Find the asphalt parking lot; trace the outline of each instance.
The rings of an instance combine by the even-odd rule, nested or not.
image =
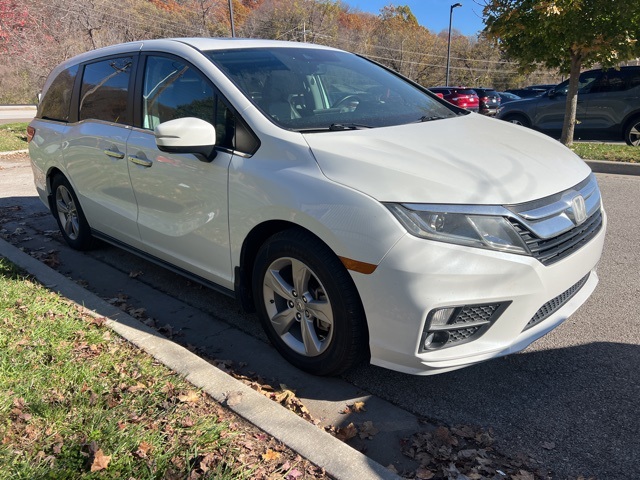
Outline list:
[[[255,316],[243,314],[233,300],[192,284],[169,272],[107,245],[86,254],[69,251],[55,232],[55,222],[35,197],[29,166],[23,160],[7,161],[0,158],[0,207],[6,220],[0,227],[8,240],[43,259],[55,259],[56,269],[107,300],[127,293],[127,302],[140,308],[178,342],[196,346],[211,357],[230,359],[237,365],[294,388],[313,414],[322,424],[336,424],[354,420],[340,413],[346,404],[360,398],[370,406],[370,415],[381,431],[375,442],[357,441],[353,444],[384,465],[406,465],[396,444],[425,422],[431,425],[476,425],[492,429],[498,449],[515,458],[521,453],[551,472],[552,478],[579,478],[617,479],[636,478],[640,473],[640,422],[638,414],[640,355],[640,253],[637,248],[639,233],[640,176],[598,174],[609,221],[605,253],[598,269],[601,284],[588,302],[568,321],[521,353],[448,374],[429,377],[414,377],[364,365],[339,378],[323,379],[307,376],[288,366],[268,345]],[[211,318],[228,325],[224,332],[207,330]]]

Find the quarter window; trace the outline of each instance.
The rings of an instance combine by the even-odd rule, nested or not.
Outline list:
[[[106,60],[86,65],[84,71],[79,106],[79,120],[94,119],[117,123],[128,123],[128,96],[132,64],[132,57],[125,57]]]
[[[70,104],[76,77],[78,70],[78,64],[61,72],[53,81],[46,93],[40,104],[38,117],[51,120],[55,120],[65,122],[69,121]]]

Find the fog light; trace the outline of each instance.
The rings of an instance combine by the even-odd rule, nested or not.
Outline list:
[[[433,332],[427,335],[423,344],[423,350],[431,350],[439,348],[443,346],[448,342],[449,338],[449,332],[445,330],[441,331]]]
[[[432,315],[430,325],[431,327],[438,326],[442,326],[447,324],[451,318],[455,310],[454,308],[446,308],[440,309],[435,311]]]
[[[436,350],[441,348],[454,346],[475,340],[485,333],[488,329],[501,315],[512,302],[507,301],[499,303],[453,306],[434,309],[427,316],[419,346],[419,353]]]

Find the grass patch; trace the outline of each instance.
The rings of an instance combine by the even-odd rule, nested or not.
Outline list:
[[[26,130],[28,123],[26,122],[19,123],[0,124],[0,152],[22,150],[27,148],[27,139]]]
[[[574,143],[571,148],[577,155],[586,160],[598,160],[633,163],[640,163],[640,147],[630,146],[629,145],[589,143]]]
[[[87,315],[74,304],[49,291],[23,274],[0,256],[0,440],[0,478],[23,479],[56,479],[98,478],[120,479],[283,478],[304,461],[271,438],[235,416],[148,355],[129,344],[103,325],[104,320]],[[308,474],[313,467],[305,463],[300,469]],[[312,471],[314,478],[324,472],[318,469]]]

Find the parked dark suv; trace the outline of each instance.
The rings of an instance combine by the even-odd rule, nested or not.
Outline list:
[[[474,88],[474,89],[477,94],[479,98],[479,113],[491,116],[495,116],[501,103],[501,97],[495,89],[491,88]]]
[[[606,70],[592,70],[584,72],[580,75],[577,111],[576,115],[575,138],[595,140],[624,140],[630,145],[640,146],[640,65]],[[499,109],[498,118],[514,123],[530,127],[556,137],[561,134],[564,119],[568,80],[539,97],[511,102]]]

